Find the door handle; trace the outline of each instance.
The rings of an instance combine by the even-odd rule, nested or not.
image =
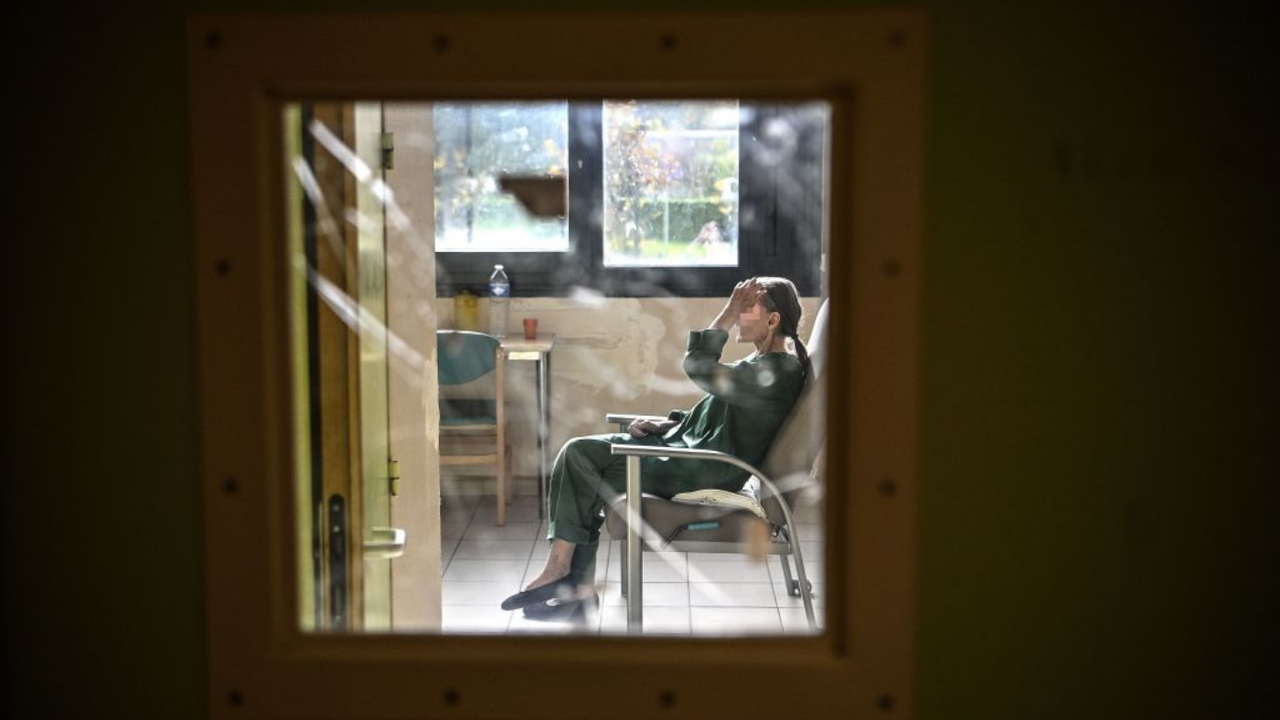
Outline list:
[[[405,550],[407,533],[403,528],[387,527],[373,527],[371,531],[371,537],[365,540],[362,548],[364,560],[392,559],[403,555]]]

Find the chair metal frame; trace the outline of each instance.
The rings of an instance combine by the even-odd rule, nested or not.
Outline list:
[[[760,551],[746,543],[683,541],[664,542],[643,520],[641,509],[643,498],[641,490],[641,457],[684,458],[729,464],[745,471],[760,481],[762,490],[766,490],[776,498],[784,517],[783,526],[773,525],[772,539],[765,548],[764,553],[780,555],[788,595],[800,594],[810,629],[817,630],[816,618],[812,602],[812,586],[807,577],[800,541],[789,504],[772,479],[755,467],[729,454],[708,450],[615,444],[611,448],[612,454],[626,457],[627,466],[625,508],[626,533],[622,541],[622,589],[627,601],[627,632],[634,634],[642,632],[643,620],[643,566],[641,554],[643,548],[683,551],[749,554]],[[795,556],[798,583],[793,582],[786,556]],[[633,416],[609,415],[610,420],[620,422]],[[726,513],[748,513],[740,509],[726,509]]]

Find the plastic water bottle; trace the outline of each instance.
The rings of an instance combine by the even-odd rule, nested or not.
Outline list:
[[[491,299],[490,306],[490,334],[497,337],[505,337],[507,333],[510,297],[510,284],[502,264],[497,264],[489,280],[489,287]]]

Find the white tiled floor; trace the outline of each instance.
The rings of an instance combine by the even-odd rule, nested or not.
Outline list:
[[[589,633],[622,634],[626,632],[625,598],[620,593],[620,544],[603,535],[597,557],[596,579],[602,604],[583,624],[529,621],[521,612],[501,611],[499,604],[540,572],[548,552],[545,523],[539,521],[536,497],[518,495],[508,506],[507,526],[497,527],[495,502],[492,496],[446,496],[442,511],[443,631],[457,633]],[[779,558],[773,557],[762,563],[741,555],[669,552],[644,554],[643,602],[645,634],[662,635],[804,634],[810,632],[801,599],[786,595]],[[805,556],[807,573],[814,586],[814,602],[818,623],[822,627],[824,575],[821,526],[802,515],[798,528]]]

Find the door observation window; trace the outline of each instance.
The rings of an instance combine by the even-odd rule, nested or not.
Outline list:
[[[783,102],[715,98],[444,102],[301,102],[287,106],[283,118],[295,409],[298,624],[309,632],[514,633],[670,636],[808,635],[824,628],[823,392],[825,279],[819,271],[826,230],[830,107],[825,101]],[[611,455],[609,444],[719,451],[753,467],[672,455],[641,458],[644,503],[639,566],[628,553],[624,505],[626,457]],[[505,335],[479,343],[480,355],[465,355],[463,338],[492,334],[497,308],[485,284],[496,263],[504,264],[515,297],[499,301],[511,318]],[[730,294],[741,281],[768,276],[764,292],[730,307]],[[557,541],[572,544],[564,582],[539,583],[556,570]],[[566,465],[570,439],[595,436],[593,450]],[[648,418],[637,425],[606,418],[611,413]],[[536,599],[518,594],[539,586],[555,588]],[[495,464],[449,462],[491,454]],[[524,318],[538,321],[527,339],[521,331]]]

